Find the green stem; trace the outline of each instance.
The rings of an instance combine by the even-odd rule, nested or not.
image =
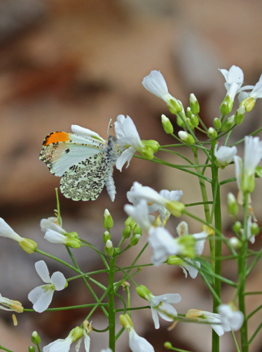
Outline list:
[[[247,231],[248,209],[248,194],[246,191],[244,194],[244,230],[241,237],[242,246],[240,247],[239,251],[238,268],[239,286],[238,290],[239,306],[240,311],[244,314],[244,321],[242,326],[240,330],[241,338],[242,352],[248,352],[248,340],[247,321],[245,303],[245,297],[246,275],[246,270],[247,262],[246,255],[248,247]]]
[[[115,352],[115,313],[114,298],[115,294],[114,283],[114,274],[115,274],[114,270],[116,257],[114,255],[110,263],[109,277],[108,290],[108,305],[109,333],[109,346],[113,352]]]
[[[213,206],[214,218],[214,226],[217,232],[221,233],[222,229],[221,209],[220,194],[220,190],[218,178],[218,168],[215,163],[213,158],[212,165],[212,191],[214,202]],[[214,279],[214,290],[219,298],[219,301],[214,295],[213,304],[213,312],[217,314],[217,308],[220,304],[221,290],[221,280],[216,276]],[[219,352],[219,336],[212,330],[212,352]],[[222,240],[215,240],[215,257],[221,257],[222,251]],[[214,268],[214,271],[216,275],[221,276],[221,260],[213,260],[212,264]],[[214,158],[214,156],[215,140],[212,143],[212,153]]]

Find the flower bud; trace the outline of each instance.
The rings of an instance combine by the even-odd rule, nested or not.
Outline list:
[[[227,198],[228,203],[227,208],[228,213],[234,216],[236,216],[238,212],[238,205],[235,197],[232,193],[228,193]]]
[[[37,243],[34,241],[30,239],[25,238],[21,238],[23,239],[19,242],[19,244],[23,250],[29,254],[32,254],[35,250],[37,247]]]
[[[186,114],[187,117],[190,118],[192,114],[191,108],[189,107],[187,107]]]
[[[123,231],[122,234],[123,237],[125,238],[129,238],[131,234],[131,230],[129,226],[126,226]]]
[[[236,112],[234,119],[234,121],[237,125],[241,124],[245,116],[246,111],[244,106],[240,106],[240,107]]]
[[[198,126],[199,125],[199,121],[198,117],[194,114],[192,114],[190,118],[191,123],[193,127],[194,128]]]
[[[114,224],[113,225],[113,220],[111,215],[109,211],[107,210],[109,209],[105,209],[104,214],[103,223],[103,227],[108,230],[112,228]]]
[[[215,117],[213,124],[214,122],[214,126],[218,131],[221,127],[221,120],[220,119],[216,117],[216,119]]]
[[[136,291],[140,297],[146,300],[147,300],[148,295],[149,296],[152,296],[151,292],[143,285],[139,285],[141,286],[136,287]]]
[[[141,227],[137,224],[136,224],[133,230],[133,235],[138,235],[136,234],[141,235],[142,235],[142,231]]]
[[[142,142],[145,147],[151,150],[152,150],[153,153],[157,152],[159,150],[160,146],[158,142],[154,140],[143,140]]]
[[[241,247],[242,245],[241,241],[236,237],[233,237],[229,239],[229,242],[231,246],[235,249],[237,249]]]
[[[164,345],[165,348],[168,349],[172,349],[172,344],[169,342],[165,342]]]
[[[168,107],[170,112],[173,114],[177,115],[179,113],[183,110],[183,107],[181,102],[173,97],[172,97],[167,104]]]
[[[172,134],[174,131],[173,125],[171,123],[169,119],[170,118],[167,118],[163,113],[161,116],[161,120],[164,131],[168,134]]]
[[[257,223],[252,223],[251,227],[250,231],[251,229],[251,234],[253,235],[257,235],[259,232],[259,227]]]
[[[197,113],[198,115],[200,111],[200,107],[198,102],[194,94],[192,92],[190,95],[190,107],[192,111],[192,113],[197,115]]]
[[[137,234],[133,236],[132,237],[130,240],[130,246],[134,246],[137,245],[141,237],[141,235]]]
[[[35,352],[35,347],[33,346],[29,346],[28,351],[31,352]]]
[[[172,255],[168,257],[167,260],[167,264],[170,265],[181,265],[183,262],[184,261],[180,258],[174,255]]]
[[[228,115],[232,110],[234,102],[234,100],[233,100],[227,95],[222,102],[220,106],[220,111],[223,116]]]
[[[183,142],[188,145],[194,144],[194,138],[188,133],[184,131],[180,131],[179,130],[178,135],[182,142]]]
[[[217,137],[217,133],[215,129],[212,127],[211,126],[208,130],[207,134],[209,138],[213,140],[214,139]]]
[[[176,118],[177,120],[177,125],[183,128],[184,128],[185,124],[183,119],[182,119],[178,114]]]
[[[223,123],[221,127],[221,131],[224,132],[228,131],[234,124],[234,115],[231,116]]]
[[[239,234],[242,227],[242,224],[238,221],[237,220],[233,226],[233,230],[235,234]]]
[[[106,245],[105,243],[104,251],[106,255],[112,256],[114,252],[113,244],[111,240],[107,240]]]
[[[31,336],[31,339],[32,343],[36,344],[36,345],[41,343],[41,339],[37,332],[38,331],[34,331]]]
[[[70,236],[67,236],[66,240],[65,240],[64,244],[69,247],[74,248],[76,249],[81,247],[82,246],[81,242],[79,238],[70,238]]]
[[[248,97],[246,98],[241,102],[240,106],[244,106],[246,111],[247,112],[251,111],[253,108],[255,104],[256,100],[252,97]]]
[[[105,231],[103,235],[103,242],[105,243],[108,241],[106,240],[111,240],[111,236],[109,232],[107,231]]]
[[[132,231],[133,229],[136,224],[136,223],[132,218],[130,215],[125,222],[125,226],[129,226]]]
[[[119,318],[120,319],[120,323],[124,328],[128,330],[129,329],[134,327],[134,326],[130,317],[128,314],[123,314],[125,315],[120,315]]]

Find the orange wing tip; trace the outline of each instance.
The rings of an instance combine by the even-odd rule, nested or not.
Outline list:
[[[47,146],[54,143],[62,142],[66,142],[70,140],[69,134],[65,132],[60,131],[58,132],[51,132],[45,139],[43,143],[43,146]]]

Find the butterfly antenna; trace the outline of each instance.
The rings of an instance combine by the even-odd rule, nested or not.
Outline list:
[[[107,132],[107,138],[109,136],[109,132],[112,127],[113,127],[112,123],[112,119],[110,119],[109,122]]]

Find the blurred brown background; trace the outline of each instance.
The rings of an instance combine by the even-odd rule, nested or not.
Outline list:
[[[234,64],[243,68],[246,84],[256,84],[262,71],[262,58],[261,21],[262,1],[229,0],[225,1],[125,0],[0,0],[0,116],[1,128],[0,151],[0,215],[22,236],[35,239],[41,248],[67,260],[67,254],[64,248],[46,243],[39,228],[40,218],[51,216],[56,205],[54,188],[59,186],[59,179],[51,175],[44,163],[38,160],[42,141],[49,132],[59,130],[70,131],[71,124],[77,124],[95,131],[106,138],[108,122],[119,114],[132,116],[142,139],[157,139],[161,145],[173,142],[162,130],[160,117],[163,112],[175,123],[164,102],[148,93],[141,85],[142,79],[153,69],[160,70],[166,79],[170,93],[182,101],[186,108],[191,91],[197,96],[201,105],[201,117],[210,127],[215,116],[219,116],[219,105],[225,94],[224,80],[217,68],[229,68]],[[95,202],[74,202],[61,196],[60,200],[65,229],[78,231],[80,236],[102,248],[102,220],[104,208],[110,209],[116,223],[114,234],[117,242],[124,218],[123,205],[126,201],[125,195],[134,181],[159,189],[183,189],[185,202],[199,200],[198,185],[177,171],[159,168],[155,164],[133,159],[129,168],[114,174],[117,190],[117,200],[112,204],[105,190]],[[31,332],[36,329],[43,339],[43,345],[58,338],[65,338],[70,330],[82,321],[88,312],[69,311],[63,313],[23,314],[18,316],[18,327],[12,327],[11,315],[0,312],[0,341],[3,346],[19,352],[28,350]],[[1,257],[0,293],[4,296],[22,301],[25,307],[32,308],[27,298],[28,291],[41,283],[32,265],[42,257],[35,254],[28,256],[13,242],[1,238]],[[136,279],[139,284],[145,284],[156,295],[170,291],[182,294],[182,302],[176,307],[182,314],[191,307],[211,311],[211,297],[199,278],[186,280],[180,268],[160,267],[155,270],[143,270]],[[155,332],[149,312],[132,314],[136,330],[153,344],[156,351],[164,351],[163,343],[171,340],[175,347],[204,352],[210,351],[211,329],[203,326],[180,324],[169,333],[163,320],[160,330]],[[79,282],[56,294],[53,307],[92,302],[92,297],[86,297],[83,284]],[[261,103],[257,102],[256,106],[232,137],[239,138],[261,125]],[[98,259],[90,250],[87,255],[81,248],[79,263],[84,271],[102,267]],[[107,347],[107,336],[91,333],[91,352]],[[261,274],[257,268],[249,275],[248,290],[261,291]],[[221,340],[222,352],[235,351],[229,332]],[[259,311],[250,321],[250,331],[254,332],[261,321],[262,315]],[[98,312],[92,319],[94,327],[103,329],[107,326]],[[260,334],[250,347],[252,352],[262,352],[262,338]],[[230,279],[234,280],[236,274],[230,263],[225,263],[225,271]],[[259,297],[254,296],[247,304],[250,311],[260,304]],[[139,249],[133,248],[132,253],[122,260],[122,265],[128,265]],[[118,351],[126,351],[127,335],[123,333]],[[223,298],[225,302],[232,298],[232,292],[225,287]],[[55,262],[47,261],[51,272],[61,269]],[[145,303],[133,293],[134,306]],[[225,229],[230,227],[232,219],[226,218]],[[191,232],[201,232],[199,226],[190,228]],[[260,197],[257,193],[254,197],[259,207]],[[255,212],[258,220],[262,220],[258,208]],[[254,248],[262,244],[258,237]],[[176,223],[170,224],[173,234]],[[73,274],[62,269],[68,277]],[[150,261],[150,249],[146,257]],[[237,192],[233,185],[230,191]]]

